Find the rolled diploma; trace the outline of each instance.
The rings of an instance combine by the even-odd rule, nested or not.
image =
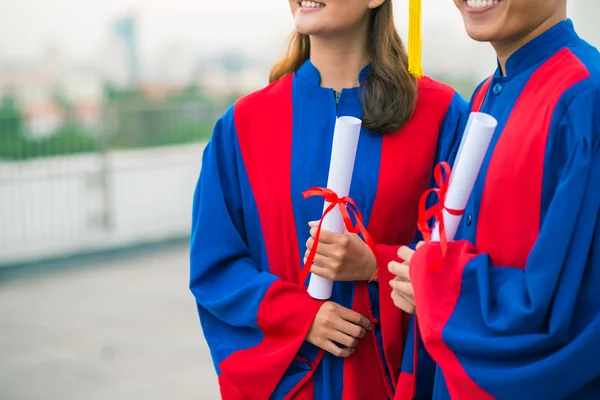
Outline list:
[[[351,182],[358,143],[362,122],[359,118],[347,116],[337,118],[334,130],[329,172],[328,179],[327,188],[335,192],[339,197],[348,196]],[[308,293],[315,299],[325,300],[331,297],[333,282],[324,278],[311,274],[308,289]],[[344,228],[344,222],[337,206],[324,217],[322,225],[322,230],[337,233],[342,233]],[[325,201],[323,212],[329,207],[330,203]]]
[[[445,208],[456,210],[461,210],[465,209],[489,146],[491,140],[497,125],[497,120],[488,114],[473,111],[469,117],[452,172],[445,201]],[[451,215],[444,208],[443,216],[447,240],[453,241],[461,220],[462,216]],[[439,229],[439,223],[436,223],[432,236],[432,241],[440,242]]]

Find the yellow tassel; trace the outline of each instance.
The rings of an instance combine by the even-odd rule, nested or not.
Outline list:
[[[422,55],[421,24],[421,0],[409,0],[409,28],[408,51],[408,69],[411,74],[417,78],[423,77],[422,61],[421,63]]]

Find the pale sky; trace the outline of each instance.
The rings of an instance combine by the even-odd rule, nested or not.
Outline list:
[[[244,0],[27,0],[0,0],[0,60],[23,59],[36,60],[45,46],[51,44],[58,46],[67,58],[81,60],[97,60],[107,42],[111,20],[133,10],[138,16],[141,54],[144,59],[154,57],[167,46],[176,43],[193,53],[223,49],[244,49],[250,53],[275,58],[283,47],[286,37],[293,27],[287,0],[263,0],[259,2]],[[424,62],[447,63],[453,68],[463,68],[479,65],[487,71],[494,64],[493,55],[488,45],[473,43],[465,34],[460,16],[451,0],[424,0]],[[596,21],[600,7],[600,0],[569,0],[578,30],[595,45],[600,45],[600,28]],[[408,0],[394,0],[397,23],[402,36],[406,37]],[[469,60],[462,61],[456,54],[470,54]]]
[[[212,49],[224,46],[228,48],[243,47],[253,51],[260,51],[281,45],[285,40],[285,36],[293,27],[287,0],[263,0],[259,3],[246,0],[93,0],[0,0],[0,58],[34,58],[46,44],[53,43],[58,45],[73,57],[82,58],[90,56],[105,42],[111,19],[132,10],[139,16],[139,28],[140,40],[144,54],[174,41],[205,49]],[[460,34],[461,22],[451,0],[425,0],[425,3],[440,3],[435,7],[425,7],[424,17],[427,24],[438,24],[443,28],[452,28]],[[395,0],[396,17],[400,26],[404,25],[408,8],[408,0]]]

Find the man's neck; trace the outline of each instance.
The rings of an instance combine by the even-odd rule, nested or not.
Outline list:
[[[311,50],[310,59],[313,64],[319,71],[321,78],[321,86],[340,91],[344,88],[349,88],[356,87],[360,84],[358,80],[360,72],[369,62],[370,58],[365,34],[361,34],[341,39],[326,38],[320,37],[311,37]]]
[[[491,42],[492,45],[497,55],[502,75],[506,76],[506,64],[508,59],[517,51],[524,46],[556,25],[566,19],[566,11],[563,13],[558,13],[549,18],[536,28],[524,36],[511,40],[500,42]]]

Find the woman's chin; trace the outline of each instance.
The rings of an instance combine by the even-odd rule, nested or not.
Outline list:
[[[316,32],[318,32],[318,29],[312,24],[300,23],[296,23],[295,28],[298,33],[305,35],[312,35]]]
[[[299,33],[303,35],[312,36],[319,36],[320,32],[318,29],[312,29],[302,28],[304,27],[298,28],[297,26],[296,31]]]

